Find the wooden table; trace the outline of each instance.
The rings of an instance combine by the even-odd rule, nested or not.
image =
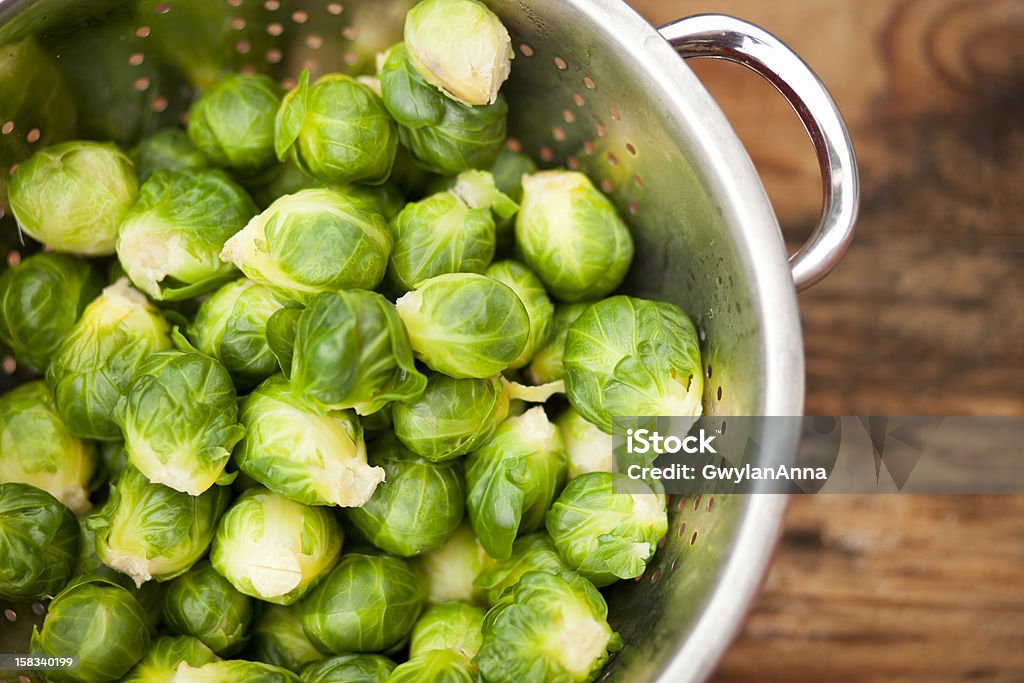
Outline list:
[[[830,88],[851,127],[861,166],[863,200],[856,241],[841,265],[828,279],[800,297],[807,359],[808,414],[911,415],[1024,414],[1024,1],[998,0],[632,0],[655,25],[695,12],[723,12],[751,20],[782,38],[811,64]],[[808,496],[793,500],[782,545],[757,605],[714,680],[720,682],[1024,681],[1024,497]],[[691,64],[721,104],[752,155],[794,248],[816,223],[820,200],[817,163],[797,119],[773,89],[739,66],[705,60]]]

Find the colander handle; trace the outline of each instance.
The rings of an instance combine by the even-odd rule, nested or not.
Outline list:
[[[824,278],[838,263],[852,239],[859,203],[859,178],[852,140],[835,103],[823,83],[803,60],[775,36],[752,24],[726,15],[705,14],[688,17],[662,27],[660,32],[685,59],[703,57],[726,59],[750,68],[774,85],[793,107],[808,132],[818,157],[824,190],[823,213],[813,233],[808,240],[789,260],[796,288],[802,291]]]

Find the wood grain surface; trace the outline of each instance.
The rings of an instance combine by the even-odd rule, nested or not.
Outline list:
[[[632,0],[655,25],[689,14],[718,11],[751,20],[785,40],[815,69],[832,92],[850,127],[860,161],[863,197],[856,239],[843,262],[829,278],[800,297],[807,361],[807,413],[812,414],[911,415],[1024,414],[1024,1],[1004,0]],[[714,680],[720,682],[1024,681],[1024,497],[810,496],[793,500],[783,541],[758,603]],[[817,220],[820,198],[818,169],[811,147],[793,113],[772,88],[738,66],[707,59],[691,64],[727,113],[756,164],[794,249]]]

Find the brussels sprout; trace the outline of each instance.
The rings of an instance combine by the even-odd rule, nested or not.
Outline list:
[[[461,462],[432,463],[409,451],[395,438],[384,437],[374,443],[371,461],[383,468],[386,476],[373,495],[363,506],[349,509],[347,517],[373,545],[391,554],[406,557],[422,554],[440,547],[454,532],[463,518],[465,507],[465,488]]]
[[[400,140],[411,152],[414,163],[425,170],[451,176],[470,169],[487,169],[493,165],[506,137],[508,105],[500,93],[492,105],[468,106],[446,96],[426,81],[411,64],[405,45],[401,43],[392,47],[386,54],[380,75],[383,101],[388,111],[398,124]]]
[[[361,415],[373,414],[390,401],[405,401],[417,397],[426,386],[427,378],[416,369],[407,333],[393,305],[379,293],[359,290],[324,292],[315,297],[298,319],[290,375],[291,385],[296,394],[326,408],[336,409],[353,408]]]
[[[304,70],[296,88],[285,96],[278,112],[275,124],[277,157],[282,160],[289,156],[305,173],[325,182],[341,184],[348,183],[380,184],[387,180],[394,164],[398,142],[396,126],[378,95],[369,87],[346,75],[329,73],[310,85],[308,71]]]
[[[317,648],[327,653],[361,652],[381,652],[399,644],[407,637],[418,619],[426,597],[424,588],[419,577],[408,562],[396,557],[347,553],[326,579],[317,586],[302,603],[303,623],[307,635]]]
[[[321,660],[325,657],[314,647],[304,633],[298,604],[288,607],[277,605],[267,605],[254,623],[251,633],[252,637],[246,652],[247,658],[281,667],[297,673],[307,664]]]
[[[530,323],[530,333],[526,346],[522,352],[510,365],[511,370],[525,366],[548,337],[552,322],[554,307],[538,277],[519,261],[505,260],[492,264],[484,274],[509,286],[521,300],[528,314]]]
[[[301,673],[304,683],[384,683],[397,664],[382,655],[364,654],[346,654],[334,657],[310,664],[304,667]]]
[[[537,406],[505,421],[490,441],[466,458],[466,476],[468,491],[467,506],[471,523],[487,553],[497,559],[509,559],[516,535],[536,531],[543,523],[544,515],[564,483],[566,475],[566,456],[561,436],[556,428],[547,418],[542,407]]]
[[[357,185],[348,185],[334,186],[333,189],[356,202],[361,202],[368,210],[382,214],[388,221],[398,215],[405,206],[405,198],[400,188],[394,183],[389,181],[380,185],[373,186]]]
[[[220,258],[235,264],[251,279],[271,287],[289,299],[305,303],[319,292],[346,289],[374,289],[383,278],[392,246],[392,239],[386,222],[380,214],[366,210],[362,205],[334,191],[326,189],[310,189],[279,198],[226,243]]]
[[[317,411],[298,398],[282,376],[273,376],[242,401],[241,420],[248,432],[235,450],[235,462],[242,471],[277,493],[306,505],[335,505],[350,507],[364,505],[385,476],[384,469],[368,465],[361,427],[357,419],[347,411]]]
[[[129,461],[151,481],[197,497],[216,483],[227,484],[234,478],[224,472],[233,447],[244,435],[245,429],[239,424],[235,389],[227,370],[215,360],[201,353],[171,350],[155,353],[140,364],[116,410],[118,422],[122,428]]]
[[[495,226],[492,209],[505,215],[513,215],[518,207],[506,196],[496,190],[492,175],[481,171],[469,171],[460,175],[453,188],[430,196],[420,202],[407,205],[391,224],[394,243],[387,275],[390,286],[397,291],[405,292],[424,280],[442,274],[462,272],[483,273],[495,254]]]
[[[219,256],[226,240],[242,229],[258,210],[245,191],[219,170],[186,170],[173,173],[159,170],[142,185],[138,201],[124,216],[116,246],[118,258],[134,285],[156,300],[178,301],[209,292],[236,275],[232,264],[220,260]]]
[[[60,251],[85,256],[113,255],[120,222],[127,209],[135,202],[138,192],[138,181],[130,158],[114,145],[83,141],[62,143],[40,151],[18,166],[11,179],[9,190],[10,207],[22,231],[35,239]]]
[[[431,552],[416,558],[416,564],[420,574],[427,587],[428,604],[439,604],[455,600],[486,605],[485,594],[474,586],[474,581],[481,572],[490,567],[494,561],[488,556],[468,523],[463,522],[443,546]]]
[[[187,662],[180,665],[171,683],[301,683],[301,679],[295,674],[283,668],[264,663],[239,660],[224,660],[205,664],[199,667],[192,667]]]
[[[198,667],[210,662],[218,661],[218,656],[199,640],[188,636],[164,636],[153,641],[148,652],[144,656],[121,681],[125,683],[170,683],[179,665],[184,662],[193,667]]]
[[[172,632],[196,637],[220,656],[229,656],[238,652],[245,644],[253,617],[253,602],[251,598],[235,590],[231,583],[214,569],[209,563],[204,561],[196,565],[188,572],[169,582],[163,595],[162,606],[162,617],[166,628]]]
[[[478,575],[474,583],[476,587],[486,591],[488,605],[496,604],[505,590],[517,584],[525,573],[533,571],[541,571],[557,574],[564,571],[569,571],[570,567],[563,561],[550,537],[544,531],[519,537],[513,544],[511,556],[507,560],[498,561]]]
[[[151,482],[134,467],[128,466],[110,489],[110,497],[102,509],[88,520],[87,525],[96,535],[97,554],[106,565],[130,576],[138,586],[151,579],[166,580],[183,574],[205,554],[212,540],[218,520],[228,505],[230,490],[223,487],[216,487],[197,497]]]
[[[407,329],[412,347],[417,357],[432,369],[455,378],[488,378],[504,370],[521,354],[529,338],[530,320],[525,308],[512,288],[492,278],[470,273],[439,275],[420,283],[397,301],[396,307]]]
[[[0,483],[0,554],[5,558],[0,567],[0,601],[15,601],[32,600],[55,594],[63,588],[73,574],[78,555],[80,534],[78,522],[70,510],[47,492],[24,483]]]
[[[229,169],[245,176],[253,176],[270,167],[275,162],[275,118],[282,99],[281,89],[273,79],[263,74],[236,74],[223,75],[191,107],[188,119],[188,136],[195,145],[214,165]]]
[[[640,576],[657,548],[658,541],[666,534],[668,526],[664,498],[655,494],[646,483],[632,479],[623,474],[604,472],[591,472],[578,476],[569,483],[546,515],[546,527],[563,559],[575,570],[598,586],[606,586],[616,581]]]
[[[394,403],[389,403],[380,410],[368,416],[363,416],[360,420],[367,440],[371,440],[383,434],[393,430],[393,421],[392,416]]]
[[[42,381],[33,381],[19,386],[0,396],[0,482],[20,482],[30,484],[48,492],[77,514],[85,513],[90,507],[89,498],[90,485],[97,466],[97,456],[95,444],[80,439],[71,434],[56,411],[51,395]]]
[[[266,337],[268,346],[276,359],[278,367],[283,373],[290,373],[293,357],[295,339],[297,331],[298,321],[304,309],[295,307],[285,307],[276,312],[267,320]]]
[[[613,468],[613,441],[611,435],[607,434],[581,416],[577,411],[570,407],[557,419],[556,423],[563,437],[568,455],[568,477],[572,479],[589,472],[611,472]]]
[[[605,296],[617,288],[624,278],[633,258],[634,244],[628,228],[619,216],[611,202],[580,171],[550,170],[525,177],[522,181],[524,192],[515,230],[516,240],[523,259],[555,297],[565,302],[587,301]]]
[[[33,628],[30,646],[31,655],[59,657],[72,653],[78,656],[78,668],[65,672],[47,672],[50,678],[93,682],[120,681],[142,658],[150,646],[150,633],[145,609],[129,591],[113,582],[102,578],[82,578],[72,582],[51,601],[41,631]]]
[[[613,416],[700,416],[703,385],[699,344],[696,328],[683,311],[673,304],[622,296],[617,296],[590,305],[571,326],[567,334],[563,359],[567,397],[581,416],[611,435]]]
[[[475,664],[467,657],[453,650],[432,650],[416,656],[395,668],[386,683],[418,683],[422,681],[431,681],[431,683],[482,683]]]
[[[445,650],[452,650],[469,659],[476,655],[481,643],[484,610],[464,602],[453,601],[431,607],[422,615],[413,630],[408,654],[413,658],[430,651]]]
[[[442,90],[448,96],[466,105],[481,105],[492,104],[496,101],[499,89],[511,73],[511,62],[514,57],[509,34],[499,18],[482,3],[475,0],[426,0],[413,7],[407,14],[404,31],[405,42],[411,63],[427,82]]]
[[[103,472],[103,478],[107,481],[113,481],[117,479],[124,470],[128,463],[127,453],[125,449],[123,441],[99,442],[99,447],[100,461]]]
[[[435,372],[428,379],[426,388],[420,396],[408,402],[395,404],[393,412],[395,434],[410,449],[431,461],[438,462],[464,455],[483,445],[492,437],[499,424],[508,416],[509,399],[505,383],[494,377],[487,379],[456,379]]]
[[[536,163],[526,154],[511,151],[508,147],[503,146],[491,170],[497,188],[508,197],[518,204],[522,201],[523,192],[521,180],[523,176],[535,173],[537,169]],[[501,255],[513,253],[515,244],[514,228],[515,222],[514,217],[496,220],[496,252]]]
[[[267,324],[272,315],[283,307],[269,288],[244,278],[223,286],[203,303],[188,330],[188,336],[197,349],[221,362],[241,389],[249,388],[270,376],[278,365],[267,341]]]
[[[159,130],[142,140],[130,153],[140,180],[144,182],[158,170],[172,172],[203,169],[209,167],[209,161],[192,142],[185,131],[175,128],[165,128]]]
[[[78,322],[54,353],[46,374],[47,384],[53,394],[57,409],[71,432],[80,437],[111,441],[121,440],[122,434],[113,417],[117,403],[134,372],[146,357],[155,352],[171,347],[168,324],[142,294],[130,287],[127,279],[121,279],[103,290],[101,295],[87,306]]]
[[[275,604],[290,605],[302,598],[334,565],[340,553],[343,540],[342,532],[331,512],[321,507],[305,506],[264,489],[255,488],[248,490],[236,499],[221,520],[211,549],[211,560],[214,568],[229,580],[236,589],[245,594]]]
[[[75,576],[90,575],[107,578],[117,581],[127,588],[134,588],[134,582],[103,564],[96,552],[95,533],[88,528],[88,516],[81,516],[77,518],[80,541],[78,545],[78,553],[74,564],[74,568],[70,575]]]
[[[522,178],[527,175],[531,175],[537,171],[537,164],[527,155],[520,152],[515,152],[503,146],[494,164],[491,169],[497,188],[503,193],[508,196],[516,203],[521,203],[523,196]]]
[[[56,253],[37,253],[0,275],[0,340],[14,355],[18,363],[39,372],[44,372],[52,355],[58,346],[71,330],[87,305],[100,294],[103,284],[99,273],[88,263],[67,255]]]
[[[563,361],[565,342],[569,328],[589,305],[584,303],[556,304],[548,335],[541,346],[535,352],[526,371],[527,378],[534,384],[543,384],[552,382],[562,379],[564,374]]]
[[[611,653],[622,647],[622,638],[607,624],[607,606],[601,594],[587,580],[569,571],[557,575],[533,570],[524,574],[514,588],[506,592],[487,614],[484,621],[482,646],[475,659],[485,680],[495,683],[519,683],[526,680],[562,681],[568,683],[595,681]]]
[[[260,209],[264,210],[280,197],[311,188],[322,187],[323,184],[309,177],[293,161],[289,160],[283,163],[278,163],[256,178],[250,178],[244,179],[245,185],[249,193]]]

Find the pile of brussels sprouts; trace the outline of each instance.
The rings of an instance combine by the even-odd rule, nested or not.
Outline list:
[[[508,33],[497,17],[476,0],[425,0],[408,14],[404,41],[382,56],[375,78],[331,74],[311,82],[307,72],[287,94],[263,75],[224,74],[193,103],[186,130],[158,130],[129,152],[109,143],[75,140],[43,149],[19,166],[10,181],[9,203],[22,233],[48,246],[0,275],[0,339],[22,369],[37,373],[0,398],[0,604],[50,599],[46,619],[30,640],[33,655],[78,655],[79,669],[47,674],[55,681],[470,681],[532,683],[594,680],[622,640],[609,625],[601,588],[642,574],[668,527],[664,495],[611,471],[611,416],[698,414],[702,389],[699,343],[692,321],[675,305],[613,294],[632,263],[633,239],[611,203],[581,172],[538,170],[529,158],[505,149],[507,105],[500,91],[513,57]]]

